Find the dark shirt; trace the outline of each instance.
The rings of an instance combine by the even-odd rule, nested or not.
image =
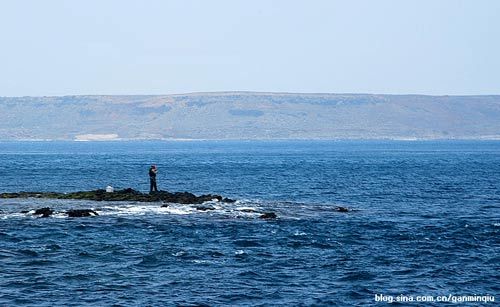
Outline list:
[[[151,168],[149,170],[149,175],[151,179],[156,179],[156,173],[155,169]]]

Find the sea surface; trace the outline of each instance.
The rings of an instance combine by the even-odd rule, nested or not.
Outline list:
[[[149,189],[148,168],[153,163],[159,167],[158,184],[161,190],[218,194],[238,200],[232,204],[212,202],[216,210],[200,211],[193,206],[172,204],[164,209],[157,203],[30,199],[0,199],[0,305],[64,306],[235,306],[343,306],[376,304],[375,295],[490,295],[500,299],[500,142],[480,141],[405,142],[289,141],[186,141],[182,142],[0,142],[0,192],[35,191],[54,191],[63,192],[100,189],[110,185],[116,189],[129,187],[145,192]],[[80,208],[93,208],[100,216],[70,219],[59,213],[44,219],[20,211],[50,207],[57,211]],[[276,220],[262,220],[251,210],[277,213]],[[335,211],[338,205],[352,209],[347,213]]]

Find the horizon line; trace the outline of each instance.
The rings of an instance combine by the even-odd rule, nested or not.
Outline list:
[[[402,94],[376,93],[365,93],[361,92],[357,93],[341,92],[292,92],[286,91],[282,92],[276,91],[255,91],[237,90],[235,91],[211,91],[189,92],[180,93],[160,94],[75,94],[53,95],[40,95],[36,96],[32,95],[16,96],[0,96],[0,98],[37,98],[42,97],[46,98],[61,97],[105,97],[110,96],[129,97],[133,96],[154,97],[177,96],[194,95],[228,95],[226,94],[255,95],[357,95],[361,96],[365,95],[376,96],[413,96],[436,97],[462,97],[495,96],[500,96],[500,94],[441,94],[437,95],[427,94],[416,94],[412,93]]]

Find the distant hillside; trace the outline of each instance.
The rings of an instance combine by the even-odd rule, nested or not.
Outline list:
[[[0,140],[37,139],[78,140],[99,139],[276,139],[415,139],[459,138],[464,139],[500,139],[500,96],[432,96],[408,95],[329,94],[253,93],[249,92],[222,92],[218,93],[200,93],[158,96],[74,96],[52,97],[0,97]]]

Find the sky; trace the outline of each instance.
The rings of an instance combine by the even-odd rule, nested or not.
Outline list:
[[[0,0],[0,96],[106,95],[160,94],[225,91],[295,92],[452,95],[500,94],[500,1],[470,0],[392,0],[347,0],[343,1],[327,0],[214,0],[208,1],[180,0],[176,1],[128,0],[44,0]]]

